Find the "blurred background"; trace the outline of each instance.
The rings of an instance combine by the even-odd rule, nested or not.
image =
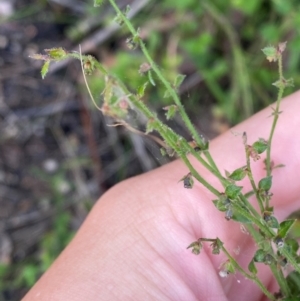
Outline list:
[[[0,300],[20,300],[72,238],[95,202],[107,189],[126,178],[143,173],[170,161],[160,154],[160,148],[152,139],[128,132],[126,128],[106,126],[114,123],[95,109],[90,100],[84,84],[79,61],[66,61],[52,64],[48,75],[43,81],[40,74],[41,62],[28,58],[35,53],[43,53],[44,49],[58,47],[78,51],[79,43],[84,53],[93,55],[113,73],[126,83],[133,93],[145,80],[139,73],[139,66],[146,61],[139,50],[129,50],[125,42],[129,35],[124,27],[120,28],[112,21],[115,15],[106,0],[101,7],[93,8],[93,0],[0,0],[0,187]],[[118,5],[123,9],[130,3],[133,23],[138,28],[151,54],[167,78],[172,79],[179,73],[187,75],[179,91],[184,105],[201,135],[209,140],[276,100],[276,88],[271,85],[277,80],[277,66],[266,61],[261,51],[263,47],[288,41],[284,59],[284,67],[286,78],[293,77],[298,88],[300,80],[299,68],[300,64],[300,4],[298,0],[215,0],[211,1],[187,0],[117,0]],[[164,119],[163,107],[171,104],[169,99],[163,97],[164,89],[153,75],[156,86],[147,87],[144,101]],[[95,99],[100,103],[104,86],[102,77],[95,73],[88,78]],[[170,124],[177,132],[190,139],[179,118],[175,118]],[[132,120],[143,131],[145,126],[138,116],[131,116]],[[260,128],[257,124],[257,136]]]

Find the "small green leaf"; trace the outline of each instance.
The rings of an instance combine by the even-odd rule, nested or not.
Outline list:
[[[221,197],[220,199],[216,200],[214,200],[212,201],[215,206],[219,211],[224,212],[227,210],[228,210],[229,206],[231,206],[231,203],[229,199]]]
[[[148,78],[150,82],[153,86],[157,86],[156,85],[153,79],[151,71],[149,70],[147,74],[148,74]]]
[[[241,191],[243,187],[234,185],[233,183],[232,185],[228,185],[225,190],[225,194],[229,197],[227,198],[234,199],[238,196]]]
[[[264,48],[263,47],[262,51],[265,55],[268,61],[271,62],[276,62],[278,60],[278,56],[277,49],[273,46],[269,46]]]
[[[155,120],[153,119],[149,119],[147,123],[146,130],[146,134],[150,133],[151,132],[155,129],[157,124]]]
[[[296,219],[288,219],[290,220],[286,220],[280,223],[277,235],[277,237],[281,238],[285,238],[289,231],[296,221]]]
[[[94,7],[98,7],[102,5],[104,0],[94,0]]]
[[[41,69],[41,73],[42,79],[44,79],[46,75],[47,74],[49,69],[50,61],[45,61],[45,62],[42,67]]]
[[[292,78],[288,78],[290,79],[284,79],[285,88],[286,87],[294,87],[294,79]]]
[[[268,142],[265,140],[261,138],[253,144],[252,147],[255,151],[259,154],[263,153],[267,148],[268,146]]]
[[[165,115],[166,115],[167,120],[169,120],[173,118],[178,110],[178,107],[175,105],[169,105],[171,106],[167,106],[163,108],[163,109],[167,111]]]
[[[260,249],[258,249],[255,254],[253,258],[253,261],[256,262],[264,262],[265,260],[265,258],[266,254],[264,250]]]
[[[260,180],[258,186],[260,190],[265,191],[269,191],[272,185],[272,176],[267,176],[269,177],[266,177]]]
[[[138,88],[137,93],[138,97],[142,98],[144,96],[146,87],[147,87],[148,83],[148,81],[146,82]]]
[[[281,88],[292,87],[294,86],[294,82],[293,78],[287,79],[283,78],[278,80],[271,85],[273,85],[280,89]]]
[[[167,154],[166,150],[164,149],[166,148],[160,148],[160,152],[162,156],[166,156]]]
[[[67,56],[67,52],[62,48],[61,47],[57,48],[45,49],[45,53],[46,51],[47,53],[51,59],[56,60],[62,60],[66,58]]]
[[[166,90],[163,96],[163,98],[167,98],[171,97],[171,93],[168,91],[170,90]]]
[[[299,248],[299,242],[298,244],[297,240],[290,238],[289,239],[285,239],[287,240],[285,241],[287,246],[288,246],[289,249],[292,254],[296,255],[297,252]]]
[[[120,14],[118,14],[115,18],[114,20],[121,26],[124,24],[123,16]],[[128,5],[127,4],[125,11],[123,13],[124,16],[127,17],[127,13],[128,14],[130,10],[130,6]]]
[[[247,174],[246,167],[247,166],[243,166],[243,167],[237,169],[232,172],[228,177],[229,178],[235,181],[239,181],[243,179],[246,175]]]
[[[256,275],[257,273],[257,269],[255,265],[254,260],[252,259],[248,266],[248,269],[251,273]]]
[[[180,86],[184,80],[186,76],[187,75],[178,74],[175,79],[173,85],[175,90],[177,90]]]

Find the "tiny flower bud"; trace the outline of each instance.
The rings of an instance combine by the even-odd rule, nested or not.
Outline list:
[[[141,64],[139,69],[139,73],[141,74],[145,74],[147,72],[151,69],[151,65],[150,64],[145,62],[146,63]]]
[[[202,248],[202,245],[200,241],[198,240],[190,244],[187,248],[187,249],[192,248],[192,253],[196,255],[199,255]]]
[[[286,48],[286,46],[287,42],[285,41],[286,42],[279,43],[278,47],[278,51],[281,55],[283,53]]]
[[[274,242],[278,248],[282,248],[284,245],[284,240],[282,238],[278,237],[277,236],[274,240]]]
[[[230,208],[226,211],[225,215],[225,219],[229,221],[233,216],[233,212],[232,208]]]

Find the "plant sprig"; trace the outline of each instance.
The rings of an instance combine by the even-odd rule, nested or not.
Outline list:
[[[285,88],[294,84],[291,79],[286,80],[283,75],[282,55],[286,47],[286,43],[280,43],[277,47],[271,46],[267,47],[262,50],[270,62],[278,62],[279,79],[273,84],[279,89],[276,104],[272,114],[273,118],[271,129],[268,140],[260,139],[250,145],[247,141],[247,134],[243,133],[243,141],[245,149],[245,165],[231,172],[226,172],[224,177],[221,173],[209,151],[209,143],[199,135],[187,114],[177,92],[178,87],[185,77],[179,74],[174,83],[169,82],[154,61],[139,33],[133,26],[127,15],[129,7],[123,13],[113,0],[108,0],[117,13],[116,22],[127,27],[131,35],[127,40],[128,46],[132,49],[139,47],[147,61],[140,68],[140,73],[148,73],[149,84],[156,85],[152,75],[152,71],[165,88],[168,95],[173,99],[174,103],[165,107],[167,119],[171,118],[178,112],[190,133],[193,140],[192,144],[179,135],[160,120],[148,107],[142,100],[147,87],[148,81],[134,93],[130,93],[126,85],[102,66],[94,57],[75,52],[68,52],[62,48],[54,48],[45,50],[47,54],[36,54],[31,57],[45,61],[40,74],[45,77],[52,61],[58,61],[72,57],[80,60],[86,85],[93,103],[102,113],[115,119],[118,124],[127,125],[125,119],[129,108],[134,109],[142,113],[148,121],[145,135],[156,130],[164,141],[160,144],[165,145],[166,153],[175,154],[184,162],[189,171],[182,179],[185,188],[193,188],[195,179],[199,182],[218,198],[212,202],[220,212],[224,212],[225,219],[229,221],[234,220],[241,223],[252,236],[257,246],[257,250],[249,264],[248,271],[241,267],[225,247],[225,243],[218,238],[201,238],[189,245],[193,253],[200,254],[203,242],[211,242],[213,254],[218,254],[222,251],[228,259],[224,264],[224,273],[233,273],[237,271],[247,278],[255,282],[264,294],[271,300],[279,300],[266,287],[257,276],[257,265],[262,263],[269,266],[280,288],[280,296],[285,299],[298,297],[298,291],[293,290],[289,281],[289,277],[285,277],[283,271],[286,261],[294,268],[294,272],[300,275],[299,258],[297,254],[299,247],[298,242],[288,239],[287,235],[294,223],[294,220],[287,220],[279,223],[274,215],[274,208],[270,206],[272,183],[272,166],[271,155],[272,143],[277,123],[280,113],[280,105]],[[97,69],[102,73],[105,81],[105,88],[103,92],[103,100],[101,106],[96,102],[90,90],[85,74],[90,74]],[[211,173],[219,180],[223,187],[223,192],[216,188],[203,177],[192,164],[189,155],[194,157]],[[260,160],[263,152],[266,152],[266,176],[256,183],[252,171],[252,161]],[[236,184],[247,176],[252,188],[251,193],[243,193],[243,187]],[[220,23],[224,23],[212,6],[205,2],[204,6]],[[225,21],[225,30],[231,38],[232,45],[236,48],[236,42],[229,25]],[[258,212],[249,200],[251,195],[255,195],[259,210]],[[95,6],[99,6],[104,0],[95,0]],[[128,130],[139,131],[128,125]],[[240,58],[239,54],[235,53],[237,62]],[[247,82],[244,86],[245,93],[247,87]]]

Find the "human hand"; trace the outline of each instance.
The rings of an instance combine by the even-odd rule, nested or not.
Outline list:
[[[226,300],[266,300],[258,287],[238,273],[225,278],[219,277],[219,268],[226,259],[224,254],[212,255],[209,246],[205,246],[198,257],[185,248],[200,237],[214,238],[218,237],[224,242],[227,249],[232,252],[236,251],[235,257],[242,266],[247,267],[255,250],[254,243],[250,236],[241,231],[239,224],[225,219],[223,214],[216,210],[212,202],[215,197],[197,182],[192,189],[184,189],[182,182],[177,183],[188,171],[184,164],[178,160],[148,173],[125,181],[117,185],[100,198],[73,240],[52,266],[25,297],[23,301],[42,300],[110,300],[173,300],[215,300],[219,301]],[[300,141],[296,132],[300,127],[298,112],[300,108],[300,91],[283,100],[282,111],[275,133],[271,157],[275,164],[285,164],[284,168],[274,170],[272,191],[274,195],[271,201],[275,209],[275,215],[280,221],[299,207],[297,203],[299,196]],[[244,148],[241,137],[228,132],[211,142],[210,147],[212,155],[221,171],[231,171],[245,164]],[[267,139],[271,125],[271,109],[267,108],[232,130],[239,133],[246,131],[250,144],[260,137]],[[259,275],[261,281],[274,293],[278,289],[267,266],[261,265]],[[223,191],[217,180],[195,161],[191,159],[200,174],[221,191]],[[265,176],[263,157],[257,162],[253,163],[253,170],[256,181]],[[247,192],[251,189],[249,184],[245,180],[242,184]]]

